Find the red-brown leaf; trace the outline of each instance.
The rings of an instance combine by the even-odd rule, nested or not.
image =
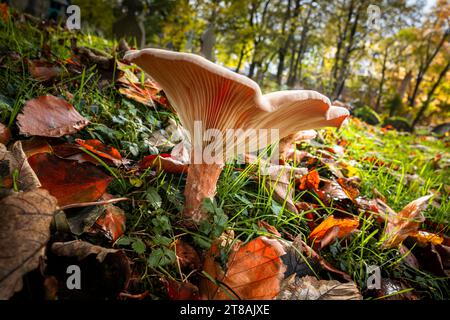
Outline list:
[[[62,206],[75,203],[88,202],[96,201],[104,194],[106,189],[112,178],[107,175],[93,165],[88,163],[81,164],[76,161],[66,160],[61,159],[54,155],[47,153],[40,153],[28,158],[28,162],[38,177],[41,183],[43,188],[47,189],[58,201],[59,206]]]
[[[59,137],[77,132],[89,124],[89,121],[80,115],[73,106],[63,99],[50,95],[45,96],[41,96],[27,102],[21,113],[17,117],[18,124],[21,134],[52,137]]]
[[[49,81],[55,78],[60,74],[61,70],[60,68],[48,62],[37,60],[29,60],[28,63],[29,72],[33,78],[39,81],[43,81],[44,82]]]
[[[151,168],[155,170],[161,170],[168,173],[187,173],[188,165],[181,162],[173,159],[169,154],[161,154],[159,155],[151,155],[147,156],[141,161],[139,165],[140,169],[144,170],[148,168]]]
[[[11,133],[10,129],[1,123],[0,124],[0,143],[5,145],[10,141],[11,137]]]

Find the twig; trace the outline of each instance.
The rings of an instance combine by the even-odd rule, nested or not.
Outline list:
[[[71,204],[60,207],[60,210],[64,210],[74,208],[84,207],[88,206],[101,205],[109,204],[118,202],[130,200],[131,199],[124,197],[120,197],[122,198],[117,198],[108,200],[91,202],[87,202]]]

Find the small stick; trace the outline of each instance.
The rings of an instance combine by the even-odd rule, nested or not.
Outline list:
[[[88,206],[101,205],[109,204],[118,202],[123,201],[129,200],[131,199],[124,197],[120,197],[122,198],[118,198],[101,201],[91,202],[87,202],[71,204],[60,207],[60,210],[64,210],[74,208],[84,207]]]

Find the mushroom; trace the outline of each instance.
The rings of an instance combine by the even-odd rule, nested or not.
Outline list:
[[[189,132],[191,141],[191,162],[189,166],[184,194],[185,200],[184,216],[198,223],[208,217],[202,207],[203,199],[214,197],[219,177],[231,149],[248,152],[259,150],[272,143],[273,139],[269,141],[262,134],[256,138],[248,133],[255,132],[267,132],[259,129],[278,130],[277,138],[281,139],[299,131],[329,126],[339,127],[349,114],[345,108],[331,106],[329,99],[318,92],[307,90],[278,91],[263,95],[257,83],[250,79],[209,61],[202,57],[194,54],[173,52],[159,49],[145,49],[127,52],[124,59],[139,66],[161,86],[170,102],[178,114],[181,124]],[[224,146],[225,151],[217,156],[213,162],[201,157],[205,149],[222,150]],[[234,129],[246,138],[239,140],[235,147],[229,140],[236,138],[225,134],[231,129]],[[212,139],[211,128],[224,135],[227,139]],[[245,151],[241,148],[245,144]]]

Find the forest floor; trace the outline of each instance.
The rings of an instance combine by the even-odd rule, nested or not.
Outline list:
[[[353,117],[341,129],[320,129],[316,138],[296,144],[299,156],[296,160],[287,159],[284,166],[307,168],[308,174],[303,177],[289,176],[285,184],[260,174],[260,164],[227,164],[220,178],[215,199],[204,204],[211,218],[196,229],[187,228],[181,217],[186,164],[167,156],[179,141],[177,117],[163,93],[155,84],[145,81],[137,69],[120,60],[123,55],[119,45],[93,35],[68,32],[55,26],[38,23],[32,19],[17,15],[4,15],[0,20],[0,140],[10,151],[19,149],[44,188],[56,197],[61,210],[52,218],[50,239],[41,240],[47,258],[38,265],[28,265],[25,258],[0,262],[0,288],[20,269],[19,279],[25,275],[23,288],[13,298],[82,299],[96,298],[147,299],[219,298],[224,297],[247,299],[264,296],[258,295],[260,278],[247,283],[230,272],[240,267],[240,272],[267,275],[267,262],[258,255],[259,245],[278,254],[271,262],[277,271],[275,276],[295,274],[303,286],[312,286],[320,292],[319,286],[351,281],[353,289],[339,297],[343,299],[356,293],[366,299],[450,299],[449,270],[450,242],[449,215],[450,211],[449,136],[435,137],[424,132],[414,135],[369,125]],[[4,218],[17,219],[2,213],[17,199],[19,190],[30,192],[21,174],[11,163],[0,171],[0,210]],[[37,231],[24,220],[28,228],[15,224],[15,230],[1,239],[1,246],[17,254],[29,253],[27,238],[37,240],[31,233]],[[82,290],[69,290],[66,286],[66,267],[74,263],[82,267]],[[372,265],[380,268],[381,288],[370,289]],[[280,299],[280,282],[265,283],[264,291],[273,289]],[[44,125],[58,107],[60,123]],[[77,130],[68,130],[71,119],[86,123]],[[286,260],[292,247],[297,247],[294,262]],[[20,235],[25,251],[14,248]],[[62,135],[54,130],[61,123],[65,126]],[[84,203],[98,201],[102,204],[88,206]],[[10,297],[17,290],[1,294]],[[53,95],[51,102],[41,97]],[[310,275],[322,281],[315,284]],[[278,168],[279,178],[286,173]],[[282,244],[284,249],[278,248],[274,241]],[[244,248],[247,255],[239,255]]]

